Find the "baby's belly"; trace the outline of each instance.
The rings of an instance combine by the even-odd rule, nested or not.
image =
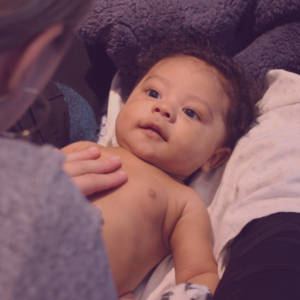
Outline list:
[[[107,248],[111,268],[118,292],[119,296],[123,294],[134,290],[151,269],[163,259],[170,251],[165,237],[163,233],[163,224],[167,208],[167,195],[162,180],[157,180],[157,176],[153,176],[148,173],[140,172],[136,175],[129,172],[129,179],[127,183],[120,187],[112,190],[108,193],[104,194],[98,194],[98,199],[93,199],[94,203],[102,207],[104,223],[103,230],[103,237]]]

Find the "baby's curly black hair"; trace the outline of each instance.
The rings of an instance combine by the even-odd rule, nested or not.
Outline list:
[[[220,48],[214,44],[206,36],[196,36],[185,33],[177,33],[162,40],[153,43],[147,54],[139,55],[139,76],[137,84],[156,63],[165,58],[183,55],[195,57],[205,62],[217,70],[220,76],[218,76],[221,84],[230,101],[227,115],[224,121],[227,132],[227,136],[223,146],[233,148],[239,138],[249,130],[251,124],[255,121],[257,113],[255,106],[258,96],[255,86],[247,80],[243,70],[232,59],[222,52]]]

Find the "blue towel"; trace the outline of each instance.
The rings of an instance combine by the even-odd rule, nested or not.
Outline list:
[[[79,141],[94,141],[95,136],[97,128],[96,118],[92,108],[90,105],[83,97],[70,87],[63,84],[57,82],[56,85],[60,89],[64,96],[64,99],[68,106],[69,111],[70,123],[70,138],[69,143],[73,143]]]

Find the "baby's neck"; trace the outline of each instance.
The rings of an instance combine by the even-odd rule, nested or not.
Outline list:
[[[181,176],[177,175],[169,174],[174,180],[180,183],[185,185],[185,182],[184,184],[186,177],[185,176]]]
[[[180,175],[172,174],[166,172],[162,169],[157,166],[150,163],[150,162],[143,160],[146,162],[151,165],[152,165],[161,170],[167,174],[171,177],[176,181],[181,184],[186,185],[185,182],[185,181],[188,177],[184,175]],[[127,151],[128,151],[137,157],[141,159],[141,158],[137,156],[127,149],[126,148],[119,145],[118,147],[125,149]]]

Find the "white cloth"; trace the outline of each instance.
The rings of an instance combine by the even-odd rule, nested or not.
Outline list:
[[[240,232],[245,225],[252,220],[279,212],[300,212],[300,79],[299,75],[281,70],[271,70],[266,77],[267,90],[262,100],[258,103],[260,111],[259,124],[252,128],[249,133],[240,139],[225,169],[220,185],[211,205],[208,209],[211,217],[214,235],[214,254],[218,263],[219,275],[222,275],[230,253],[230,243]]]
[[[280,70],[271,70],[266,77],[266,92],[262,100],[258,104],[260,111],[259,124],[254,127],[247,135],[240,139],[228,163],[207,174],[200,172],[194,177],[190,185],[201,195],[208,208],[211,217],[214,234],[214,254],[218,263],[219,274],[221,277],[225,267],[230,253],[230,243],[239,233],[246,224],[252,220],[278,212],[300,212],[300,75]],[[152,274],[137,290],[137,300],[158,300],[166,289],[175,285],[175,276],[172,259],[168,256],[159,265]],[[112,85],[109,104],[114,121],[122,105],[117,78]],[[106,136],[106,143],[114,143],[114,123],[110,122],[113,129]]]
[[[212,299],[212,295],[208,287],[205,286],[192,283],[181,283],[165,291],[161,298],[161,300],[210,300]]]
[[[164,258],[154,270],[153,273],[149,274],[143,281],[139,286],[133,293],[137,300],[156,300],[160,299],[165,291],[166,290],[176,285],[175,278],[175,273],[172,255],[169,255]]]
[[[118,146],[115,129],[115,125],[118,114],[121,109],[124,105],[121,97],[121,84],[119,74],[117,71],[112,81],[108,101],[108,108],[107,115],[102,118],[101,130],[98,142],[97,143],[103,146],[108,147],[113,147]]]

